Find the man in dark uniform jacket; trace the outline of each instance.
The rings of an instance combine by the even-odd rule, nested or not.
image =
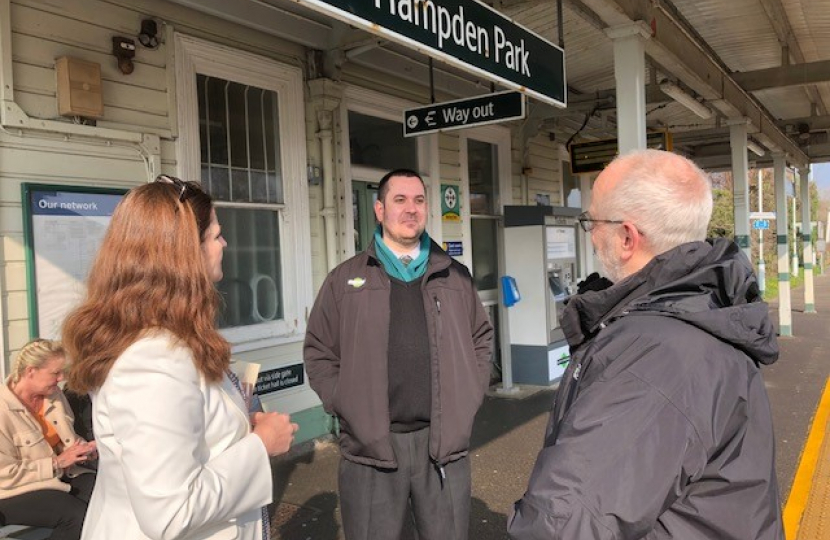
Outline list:
[[[311,386],[317,392],[326,411],[339,417],[341,458],[339,488],[344,533],[347,540],[398,540],[406,522],[414,523],[420,540],[467,540],[471,494],[471,470],[467,456],[473,421],[489,383],[492,329],[468,270],[450,257],[426,234],[427,204],[424,183],[416,172],[401,169],[390,172],[381,180],[374,209],[379,225],[370,248],[333,269],[323,284],[310,315],[304,349],[305,364]]]

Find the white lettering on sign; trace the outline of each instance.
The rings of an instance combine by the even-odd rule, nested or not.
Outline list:
[[[491,58],[491,42],[494,54],[491,59],[514,71],[530,77],[529,59],[530,53],[526,48],[524,39],[520,39],[518,44],[511,42],[500,26],[494,26],[492,39],[488,29],[477,25],[472,21],[466,19],[463,6],[459,6],[455,13],[433,0],[373,0],[376,9],[387,9],[390,14],[410,24],[420,27],[436,36],[438,48],[443,50],[445,43],[452,42],[486,58]]]
[[[87,202],[83,203],[75,202],[51,202],[41,198],[38,202],[38,207],[42,209],[54,209],[58,208],[66,210],[83,210],[88,211],[93,210],[98,210],[97,202]]]
[[[530,71],[527,63],[530,52],[525,51],[525,44],[523,38],[518,46],[507,40],[503,31],[497,25],[494,29],[495,33],[495,62],[502,63],[508,68],[521,73],[526,76],[530,76]]]
[[[453,108],[444,109],[443,111],[444,120],[447,124],[459,122],[463,123],[467,123],[469,117],[470,111],[469,109],[457,108],[453,107]]]
[[[302,365],[295,365],[285,368],[281,368],[260,373],[256,382],[256,393],[260,395],[300,385],[304,383]]]
[[[469,107],[450,107],[442,110],[443,121],[447,124],[467,124],[471,117],[475,120],[480,120],[495,117],[495,104],[491,102],[486,104]]]
[[[472,111],[474,119],[482,119],[492,117],[494,116],[494,104],[492,102],[487,104],[474,107]]]

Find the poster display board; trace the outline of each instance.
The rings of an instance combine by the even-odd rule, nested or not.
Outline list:
[[[105,234],[113,211],[127,190],[23,183],[22,188],[22,203],[24,214],[24,236],[25,240],[29,306],[30,336],[53,339],[59,338],[64,317],[83,298],[87,274]]]

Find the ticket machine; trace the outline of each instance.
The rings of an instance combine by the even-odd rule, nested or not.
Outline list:
[[[581,248],[577,220],[581,209],[547,206],[507,206],[504,210],[504,243],[507,274],[515,279],[521,300],[508,309],[513,381],[520,384],[550,385],[561,377],[569,359],[569,353],[560,322],[566,299],[576,290],[576,281],[581,278],[579,264]]]

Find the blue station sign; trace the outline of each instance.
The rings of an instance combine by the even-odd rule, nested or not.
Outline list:
[[[515,23],[490,7],[476,0],[296,0],[301,4],[360,28],[397,42],[455,66],[477,74],[555,106],[565,107],[567,98],[565,72],[564,51],[539,35]]]

